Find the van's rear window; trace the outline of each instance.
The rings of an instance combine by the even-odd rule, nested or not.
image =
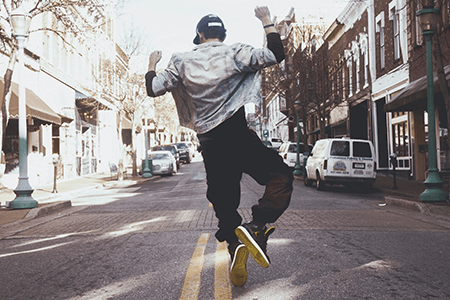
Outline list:
[[[331,148],[330,155],[335,156],[349,156],[350,154],[350,152],[349,141],[333,141]]]
[[[356,142],[356,140],[353,144],[353,156],[356,157],[372,157],[371,148],[369,143],[365,142]]]

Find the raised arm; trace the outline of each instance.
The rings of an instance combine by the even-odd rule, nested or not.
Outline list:
[[[147,95],[151,97],[155,97],[156,96],[153,90],[152,85],[153,80],[156,75],[156,67],[157,63],[161,60],[162,56],[162,52],[157,50],[151,53],[149,58],[148,71],[146,75],[145,74]]]
[[[280,36],[277,32],[274,25],[271,20],[269,8],[265,6],[258,7],[258,5],[255,9],[255,16],[261,20],[264,29],[267,36],[267,46],[274,54],[276,58],[278,63],[284,60],[285,57],[283,44],[282,44]]]

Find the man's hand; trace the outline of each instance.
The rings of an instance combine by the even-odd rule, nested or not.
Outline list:
[[[271,22],[270,12],[267,6],[256,6],[255,10],[254,8],[255,14],[255,16],[260,20],[261,20],[263,26],[265,26],[271,24],[272,20]],[[265,28],[266,35],[267,34],[274,32],[276,33],[277,32],[274,26],[272,26]]]
[[[156,67],[157,63],[161,60],[162,56],[162,52],[158,50],[151,53],[149,59],[148,71],[156,71]]]
[[[270,12],[267,6],[256,6],[255,10],[254,8],[255,14],[255,16],[263,22],[266,21],[270,22],[271,20],[270,16]]]

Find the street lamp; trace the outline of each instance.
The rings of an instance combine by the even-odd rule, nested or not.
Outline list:
[[[300,165],[300,154],[299,156],[300,150],[299,142],[300,138],[300,117],[299,113],[301,108],[301,102],[298,100],[294,102],[294,107],[296,112],[297,118],[297,122],[296,127],[297,125],[296,144],[296,149],[297,147],[296,154],[296,162],[295,169],[293,173],[295,175],[301,175],[303,174],[302,169]]]
[[[267,130],[267,126],[268,118],[266,117],[263,118],[264,127],[263,134],[264,140],[264,144],[267,148],[268,144],[268,140],[267,139],[269,135],[269,131]]]
[[[14,35],[17,41],[18,47],[18,59],[19,63],[18,68],[18,83],[19,87],[18,102],[18,108],[19,152],[19,179],[18,184],[15,190],[16,198],[10,203],[10,207],[14,209],[24,209],[37,207],[38,203],[31,195],[33,191],[28,181],[27,158],[28,154],[27,135],[26,112],[26,101],[25,86],[22,81],[24,76],[24,45],[28,36],[31,20],[31,16],[20,6],[10,14],[10,20]]]
[[[148,157],[148,124],[147,111],[146,109],[144,125],[145,145],[145,153],[144,166],[142,171],[144,179],[145,178],[149,178],[153,176],[150,168],[150,164],[152,164],[152,160],[149,160]]]
[[[425,6],[422,10],[418,11],[417,15],[420,19],[423,30],[423,34],[426,39],[426,54],[427,76],[427,100],[428,122],[428,152],[429,166],[427,178],[425,182],[426,190],[419,196],[423,202],[441,202],[446,200],[447,195],[442,189],[443,182],[440,178],[438,171],[437,164],[436,134],[435,123],[435,108],[434,99],[433,76],[432,53],[432,38],[437,29],[437,19],[439,11],[433,6]]]

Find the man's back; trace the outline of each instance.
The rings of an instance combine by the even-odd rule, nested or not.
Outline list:
[[[221,42],[212,41],[196,46],[192,51],[174,54],[166,70],[153,80],[152,88],[156,96],[169,90],[173,93],[181,119],[188,121],[182,125],[189,125],[189,120],[194,122],[195,130],[199,133],[207,132],[221,123],[245,104],[252,102],[259,105],[260,97],[259,93],[260,87],[260,79],[258,71],[266,66],[276,64],[277,61],[273,52],[266,48],[257,49],[245,44],[237,43],[229,46]]]

